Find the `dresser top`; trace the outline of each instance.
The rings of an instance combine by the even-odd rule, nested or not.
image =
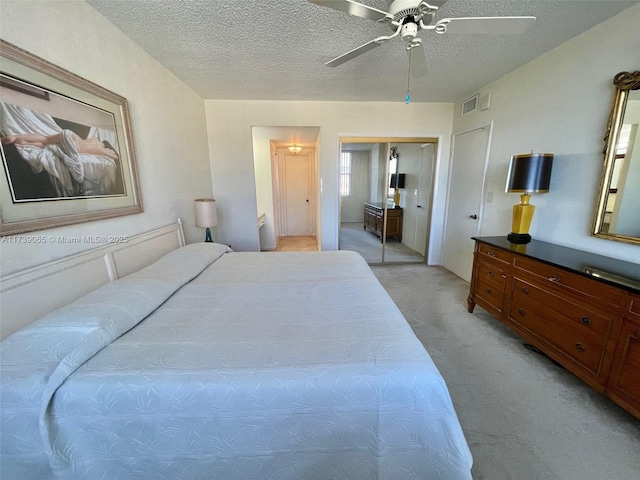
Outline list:
[[[497,237],[472,237],[474,240],[552,265],[633,292],[640,293],[640,265],[549,243],[541,241],[533,240],[527,244],[514,244],[508,241],[505,235]]]
[[[376,208],[383,209],[384,209],[385,205],[385,202],[364,202],[365,205],[369,205]],[[387,208],[388,210],[401,209],[401,207],[395,207],[392,205],[387,204]]]

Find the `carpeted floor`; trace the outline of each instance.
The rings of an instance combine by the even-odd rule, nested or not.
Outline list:
[[[640,422],[605,397],[597,393],[568,372],[545,358],[524,348],[521,339],[500,322],[477,306],[472,315],[465,310],[469,285],[442,267],[431,267],[423,265],[372,266],[373,271],[399,307],[435,362],[446,381],[474,458],[473,478],[477,480],[640,480]]]
[[[362,221],[361,223],[340,223],[340,249],[355,251],[361,254],[369,264],[382,263],[382,244],[380,238],[372,232],[364,230]],[[385,263],[423,263],[425,260],[422,255],[403,244],[399,242],[394,238],[388,238],[385,245],[384,258]]]

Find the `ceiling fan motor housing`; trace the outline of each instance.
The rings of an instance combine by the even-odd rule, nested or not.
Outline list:
[[[402,26],[401,37],[405,43],[405,44],[409,43],[417,36],[418,28],[417,24],[412,22],[408,22]]]
[[[408,16],[416,16],[420,14],[419,5],[421,0],[396,0],[392,2],[389,8],[389,12],[393,17],[394,21],[400,21],[404,18]]]
[[[430,22],[433,16],[446,0],[394,0],[389,8],[389,13],[393,16],[393,20],[396,22],[402,21],[406,17],[414,17],[416,22],[419,22],[423,17]]]

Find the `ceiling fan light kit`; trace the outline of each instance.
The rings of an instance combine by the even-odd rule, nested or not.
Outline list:
[[[445,4],[447,0],[395,0],[391,3],[387,12],[362,4],[353,0],[307,0],[311,3],[334,9],[355,16],[382,23],[388,23],[394,33],[388,36],[380,36],[326,63],[330,67],[336,67],[365,53],[400,35],[409,55],[409,71],[412,76],[417,77],[426,75],[427,71],[426,57],[422,40],[418,35],[421,30],[434,31],[438,34],[523,34],[532,26],[536,19],[531,16],[473,17],[445,18],[432,23],[440,8]]]

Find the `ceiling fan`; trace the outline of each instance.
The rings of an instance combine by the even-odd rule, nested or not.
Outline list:
[[[388,23],[393,32],[391,35],[378,37],[348,52],[329,61],[325,65],[335,67],[355,58],[381,45],[391,39],[398,36],[402,38],[409,57],[409,67],[412,76],[418,77],[427,74],[427,64],[422,40],[417,33],[422,30],[433,31],[438,34],[454,33],[461,34],[521,34],[530,28],[537,18],[530,16],[477,17],[444,18],[432,24],[435,15],[447,0],[394,0],[389,7],[389,13],[351,0],[307,0],[311,3],[330,8],[356,16],[381,23]]]

